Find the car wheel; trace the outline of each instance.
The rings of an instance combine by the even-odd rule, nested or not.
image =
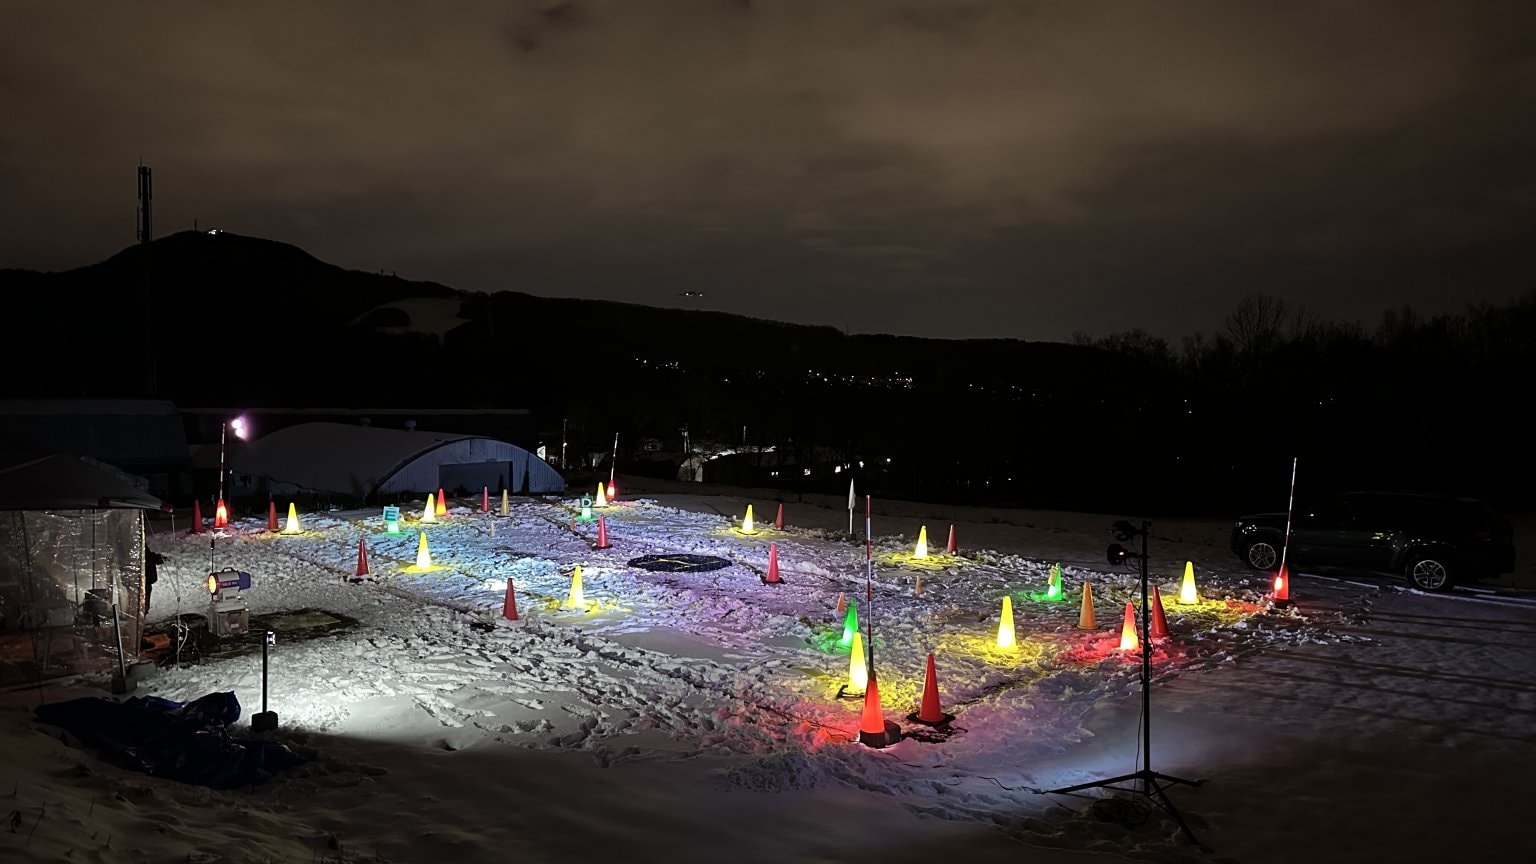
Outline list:
[[[1421,555],[1410,559],[1405,568],[1405,575],[1413,587],[1424,591],[1437,592],[1449,590],[1452,584],[1450,565],[1442,557]]]
[[[1258,539],[1250,542],[1243,548],[1243,559],[1250,568],[1258,570],[1274,570],[1278,569],[1280,557],[1279,551],[1270,539]]]

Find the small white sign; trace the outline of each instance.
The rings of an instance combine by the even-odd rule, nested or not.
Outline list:
[[[400,508],[397,506],[385,506],[383,509],[383,518],[385,522],[400,522]]]

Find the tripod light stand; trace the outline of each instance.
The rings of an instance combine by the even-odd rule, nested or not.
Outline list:
[[[1044,791],[1039,794],[1059,794],[1072,793],[1091,788],[1106,788],[1133,792],[1151,799],[1169,815],[1193,844],[1200,845],[1178,810],[1166,795],[1165,784],[1203,785],[1204,780],[1189,780],[1155,772],[1151,766],[1150,697],[1151,671],[1151,654],[1148,565],[1148,536],[1151,522],[1143,520],[1139,529],[1121,519],[1111,529],[1118,540],[1125,541],[1139,534],[1141,538],[1141,551],[1139,557],[1141,589],[1141,625],[1143,637],[1141,641],[1141,676],[1142,694],[1140,720],[1142,735],[1142,766],[1140,770],[1117,776]],[[1110,563],[1123,563],[1132,554],[1118,543],[1108,547],[1107,556]],[[1115,785],[1140,780],[1139,788]]]

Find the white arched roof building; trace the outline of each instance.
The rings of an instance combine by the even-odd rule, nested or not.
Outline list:
[[[313,493],[342,495],[361,500],[377,496],[459,490],[473,494],[488,486],[494,494],[502,489],[537,494],[562,492],[567,484],[553,467],[519,446],[483,436],[388,429],[317,421],[288,427],[259,438],[231,459],[231,471],[265,481],[273,494]]]

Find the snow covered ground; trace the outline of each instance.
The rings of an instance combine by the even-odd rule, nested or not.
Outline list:
[[[315,760],[256,789],[220,793],[121,772],[59,742],[54,731],[29,721],[32,706],[101,690],[56,687],[5,696],[0,787],[19,826],[0,838],[6,860],[392,861],[597,861],[621,855],[636,861],[980,861],[1207,860],[1159,810],[1033,792],[1138,769],[1139,662],[1117,650],[1125,602],[1140,597],[1135,573],[1101,563],[1111,517],[875,502],[875,584],[867,598],[864,543],[846,539],[847,513],[837,501],[788,502],[783,531],[772,529],[775,501],[655,491],[621,477],[626,500],[602,510],[613,549],[593,550],[597,524],[575,521],[572,501],[514,500],[511,517],[490,517],[459,501],[447,521],[386,536],[377,511],[302,515],[303,536],[270,535],[263,520],[240,523],[210,550],[208,535],[160,534],[150,544],[166,556],[151,618],[205,612],[209,565],[250,571],[253,615],[315,608],[358,623],[315,638],[277,637],[271,696],[283,739]],[[1458,860],[1474,848],[1535,849],[1517,817],[1536,758],[1536,595],[1514,586],[1437,598],[1374,579],[1297,578],[1290,609],[1272,608],[1267,585],[1226,550],[1227,522],[1163,520],[1154,524],[1150,555],[1173,637],[1154,651],[1153,768],[1208,783],[1169,792],[1198,837],[1221,861]],[[852,744],[862,700],[837,697],[849,671],[839,596],[871,618],[884,715],[917,735],[880,752]],[[160,671],[137,691],[182,700],[233,689],[248,712],[260,711],[260,653],[254,650]],[[956,733],[942,740],[904,718],[917,707],[930,650]],[[674,553],[715,555],[734,563],[709,573],[655,573],[626,565],[635,556]],[[995,647],[1003,597],[1011,598],[1018,648]],[[1202,602],[1175,603],[1185,560],[1194,562]],[[1082,583],[1091,582],[1099,628],[1078,629]],[[366,540],[375,580],[352,584],[359,538]],[[1041,599],[1053,563],[1063,565],[1065,601]],[[585,608],[566,607],[575,566],[582,566]],[[507,579],[514,582],[521,620],[500,618]],[[438,570],[412,572],[422,530]],[[747,503],[754,503],[759,533],[745,536],[736,528]],[[914,561],[911,543],[924,523],[933,557]],[[785,584],[762,583],[772,543]],[[941,554],[950,523],[956,523],[961,555]]]

